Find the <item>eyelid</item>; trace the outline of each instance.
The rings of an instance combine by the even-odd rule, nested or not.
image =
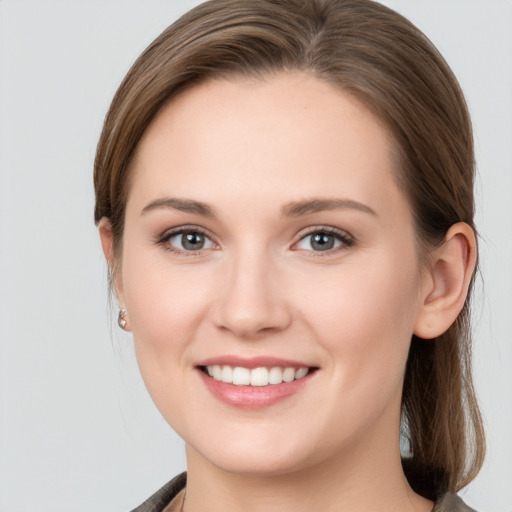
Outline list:
[[[318,256],[331,254],[340,250],[345,249],[354,245],[356,240],[351,234],[344,230],[332,226],[320,225],[315,226],[311,226],[302,230],[296,235],[296,240],[292,243],[292,250],[301,250],[313,253]],[[324,233],[336,236],[342,243],[343,246],[324,251],[308,251],[304,249],[293,249],[294,245],[295,246],[305,238],[317,233]]]
[[[315,225],[303,229],[295,236],[295,240],[292,244],[291,249],[305,251],[313,253],[317,256],[325,255],[326,256],[335,252],[345,249],[354,245],[355,239],[351,234],[344,230],[332,226],[320,225]],[[169,239],[176,235],[193,232],[200,233],[211,241],[215,245],[214,249],[219,248],[220,244],[210,231],[197,225],[182,225],[167,229],[154,237],[154,243],[158,245],[162,245],[165,249],[177,254],[189,256],[199,255],[208,250],[213,248],[199,249],[195,251],[185,251],[168,244]],[[343,246],[324,251],[315,251],[303,249],[293,249],[297,244],[305,238],[316,233],[326,233],[337,237],[342,243]]]
[[[215,238],[208,230],[196,225],[181,225],[166,230],[155,236],[154,242],[158,245],[162,246],[169,251],[176,254],[188,256],[194,256],[201,255],[204,251],[211,250],[211,248],[201,249],[194,251],[185,251],[166,243],[174,236],[187,233],[198,233],[209,239],[217,248],[219,245]]]

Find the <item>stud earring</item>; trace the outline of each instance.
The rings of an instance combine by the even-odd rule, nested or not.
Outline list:
[[[118,324],[121,329],[125,330],[126,328],[127,323],[126,316],[127,313],[126,310],[122,309],[119,310],[118,319]]]

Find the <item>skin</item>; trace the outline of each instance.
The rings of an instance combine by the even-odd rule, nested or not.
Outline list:
[[[400,402],[406,359],[412,333],[431,339],[447,329],[462,307],[476,256],[474,236],[465,223],[453,226],[443,246],[432,252],[428,269],[420,266],[410,206],[396,182],[391,137],[379,119],[352,97],[317,79],[301,73],[289,73],[258,80],[210,81],[188,90],[164,107],[144,134],[132,163],[132,182],[127,205],[122,254],[114,256],[108,219],[99,224],[103,247],[110,264],[116,260],[115,288],[120,305],[127,310],[128,329],[132,331],[140,370],[156,406],[186,443],[189,476],[185,511],[201,511],[208,502],[208,511],[265,510],[428,511],[433,504],[412,492],[401,470],[399,444]],[[297,360],[318,369],[297,393],[270,406],[254,410],[235,407],[216,400],[204,384],[196,364],[207,358],[234,354],[243,357],[268,356]],[[203,231],[207,237],[205,247],[197,252],[180,249],[181,235],[163,236],[181,225]],[[295,203],[313,198],[350,200],[339,207],[286,215]],[[335,229],[342,236],[329,251],[314,250],[309,234]],[[208,204],[215,216],[164,205],[154,205],[164,197]]]

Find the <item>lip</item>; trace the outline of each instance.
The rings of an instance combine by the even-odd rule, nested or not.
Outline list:
[[[196,369],[204,384],[214,397],[224,403],[233,407],[244,409],[260,409],[271,406],[292,396],[299,392],[302,388],[308,384],[318,368],[314,366],[292,360],[272,357],[264,357],[242,358],[238,356],[222,356],[203,360],[197,364]],[[243,367],[251,369],[262,367],[302,368],[306,367],[316,369],[302,378],[291,382],[264,386],[235,385],[217,381],[204,372],[203,368],[211,365],[228,365],[234,367]]]
[[[234,367],[242,367],[250,369],[265,367],[269,368],[274,367],[280,367],[284,368],[289,367],[297,368],[295,369],[306,367],[310,368],[314,367],[313,365],[306,363],[293,360],[279,358],[268,356],[262,356],[247,358],[231,355],[215,357],[198,362],[196,366],[199,367],[214,365],[226,365]]]

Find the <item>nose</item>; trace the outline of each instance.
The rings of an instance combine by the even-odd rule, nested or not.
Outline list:
[[[229,331],[239,338],[247,339],[260,337],[265,333],[278,332],[287,328],[291,321],[291,314],[290,305],[286,299],[286,288],[278,270],[270,257],[261,253],[235,257],[232,262],[227,263],[222,277],[214,315],[216,326],[221,329]]]

